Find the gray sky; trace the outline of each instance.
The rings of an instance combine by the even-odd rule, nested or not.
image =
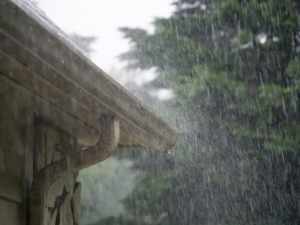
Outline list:
[[[47,15],[51,19],[63,30],[67,33],[75,33],[84,36],[93,36],[97,37],[97,41],[91,47],[96,51],[90,55],[91,59],[102,69],[121,83],[125,83],[128,79],[133,80],[139,85],[148,80],[154,79],[155,75],[153,71],[145,72],[141,75],[139,71],[134,74],[121,71],[125,64],[118,61],[117,56],[125,52],[129,49],[129,45],[128,41],[122,38],[122,34],[118,30],[119,27],[143,28],[151,32],[153,29],[151,23],[155,17],[167,17],[171,15],[173,8],[171,4],[174,0],[37,0],[38,5]]]

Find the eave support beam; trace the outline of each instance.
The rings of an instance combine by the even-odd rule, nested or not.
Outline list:
[[[103,116],[99,119],[100,133],[100,138],[97,144],[87,149],[66,157],[58,161],[52,163],[43,168],[34,178],[32,184],[30,191],[30,225],[46,225],[45,210],[45,205],[46,193],[52,183],[56,180],[67,175],[68,173],[72,172],[76,172],[100,162],[106,159],[113,153],[117,146],[119,141],[120,130],[119,125],[119,120],[113,116]]]

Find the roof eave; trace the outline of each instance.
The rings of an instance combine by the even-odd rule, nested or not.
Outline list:
[[[97,123],[95,122],[100,114],[112,114],[120,118],[121,128],[120,146],[140,146],[161,149],[167,149],[174,145],[179,131],[151,110],[119,84],[111,78],[86,57],[61,31],[49,21],[45,15],[39,16],[40,11],[33,9],[30,5],[22,4],[25,1],[9,0],[4,0],[0,2],[0,49],[6,54],[15,59],[25,67],[31,70],[36,78],[45,80],[48,85],[49,89],[58,90],[65,98],[59,101],[47,92],[35,90],[36,94],[61,107],[65,107],[64,110],[98,131]],[[86,109],[86,116],[90,119],[85,119],[77,115],[76,108],[69,108],[70,101],[74,102]],[[91,138],[91,146],[95,142],[95,138]],[[55,77],[50,75],[55,73]]]

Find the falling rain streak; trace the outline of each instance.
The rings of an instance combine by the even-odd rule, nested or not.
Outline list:
[[[300,84],[300,2],[295,0],[176,0],[173,4],[175,8],[170,18],[153,18],[154,33],[138,28],[119,28],[124,38],[131,43],[131,49],[118,57],[126,63],[129,70],[155,70],[155,78],[140,86],[132,82],[126,86],[133,94],[154,110],[176,125],[182,132],[172,150],[166,149],[162,151],[144,148],[136,149],[130,148],[117,150],[111,159],[84,173],[89,175],[81,178],[86,185],[82,199],[82,216],[84,225],[117,225],[121,224],[140,225],[192,225],[196,224],[219,225],[242,225],[247,224],[260,225],[300,225],[300,114],[299,110]],[[72,40],[88,55],[91,51],[90,46],[96,38],[71,35]],[[156,141],[155,137],[147,136],[147,141]],[[116,16],[112,11],[112,19]]]

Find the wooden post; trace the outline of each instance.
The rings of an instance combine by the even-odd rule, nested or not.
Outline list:
[[[50,190],[50,186],[53,182],[64,178],[67,174],[73,173],[102,161],[109,157],[116,148],[119,141],[119,134],[120,132],[118,119],[112,116],[102,116],[99,120],[99,124],[101,132],[99,141],[96,145],[85,150],[70,155],[66,155],[64,158],[45,166],[36,175],[33,180],[30,192],[30,225],[47,225],[48,218],[46,216],[45,212],[49,211],[46,205],[47,198],[46,193]],[[57,196],[54,202],[54,206],[57,209],[62,207],[62,204],[68,196],[68,194],[73,188],[63,183],[63,189],[61,194]],[[55,225],[60,225],[56,222],[61,219],[57,215],[61,213],[57,210],[56,220]],[[69,204],[72,199],[68,199]],[[74,218],[70,216],[70,220]]]

